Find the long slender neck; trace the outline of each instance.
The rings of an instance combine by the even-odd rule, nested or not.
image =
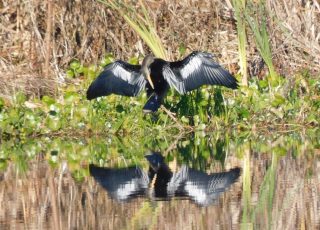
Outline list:
[[[150,74],[149,68],[152,63],[153,63],[154,59],[153,55],[149,55],[151,54],[147,55],[144,59],[142,63],[141,70],[141,72],[148,81],[153,89],[154,89],[154,85],[151,79]]]

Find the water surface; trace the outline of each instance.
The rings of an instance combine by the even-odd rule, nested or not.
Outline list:
[[[319,137],[315,135],[297,134],[278,135],[271,137],[263,136],[253,139],[243,137],[233,138],[226,136],[197,134],[176,138],[147,138],[143,140],[116,137],[75,140],[63,139],[53,139],[29,140],[22,142],[3,142],[0,151],[0,229],[241,229],[320,229],[320,150]],[[157,151],[164,157],[163,161],[170,171],[170,178],[157,183],[156,179],[161,177],[160,173],[150,176],[150,162],[144,155]],[[147,178],[137,190],[132,180]],[[188,176],[172,187],[174,177],[181,178],[189,172]],[[212,176],[222,177],[226,175],[225,180],[212,182]],[[225,174],[235,169],[239,174]],[[210,192],[198,188],[215,188]],[[93,167],[100,171],[93,172]],[[216,183],[216,187],[208,185]],[[167,183],[171,183],[170,190]]]

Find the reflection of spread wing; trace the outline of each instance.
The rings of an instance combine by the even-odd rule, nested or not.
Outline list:
[[[219,196],[223,192],[229,187],[236,181],[240,174],[240,168],[235,168],[227,172],[209,174],[183,166],[179,172],[174,175],[168,185],[168,190],[171,189],[171,193],[173,192],[177,195],[187,195],[199,205],[206,206],[212,204]]]
[[[163,75],[165,79],[171,87],[175,88],[181,95],[187,92],[198,88],[203,85],[220,85],[225,86],[229,88],[235,89],[238,87],[237,80],[231,74],[212,59],[213,55],[209,53],[199,52],[193,52],[184,59],[180,61],[170,62],[169,65],[165,65],[163,69]]]
[[[140,65],[132,65],[122,61],[117,61],[106,66],[103,72],[92,82],[87,91],[87,99],[91,100],[92,99],[102,96],[106,96],[112,94],[122,95],[127,96],[137,96],[141,91],[145,87],[146,81],[142,74],[140,72]]]
[[[143,195],[145,194],[148,188],[149,180],[148,176],[141,168],[137,167],[124,168],[118,169],[97,167],[91,164],[89,168],[90,169],[90,173],[98,183],[102,185],[103,188],[107,190],[110,196],[114,199],[121,201],[125,201],[136,196]]]

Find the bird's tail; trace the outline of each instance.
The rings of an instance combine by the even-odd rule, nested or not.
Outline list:
[[[146,103],[143,108],[143,112],[145,113],[149,113],[156,112],[159,108],[161,105],[162,101],[161,97],[160,97],[156,94],[155,93],[151,95],[151,96]]]

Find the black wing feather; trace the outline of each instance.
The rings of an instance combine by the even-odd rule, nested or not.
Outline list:
[[[240,175],[240,168],[234,168],[227,172],[208,174],[196,170],[190,169],[188,173],[188,177],[185,183],[184,190],[188,194],[198,203],[205,206],[210,204],[214,202],[219,196],[222,193],[234,183]]]
[[[164,77],[171,87],[175,88],[179,93],[183,94],[187,92],[195,89],[203,85],[220,85],[228,87],[234,89],[238,87],[237,81],[235,77],[213,60],[213,55],[209,53],[199,52],[193,52],[183,60],[174,62],[169,62],[169,65],[165,65],[163,68],[163,75]]]
[[[212,204],[216,200],[218,199],[219,195],[223,192],[235,182],[240,175],[240,168],[235,168],[227,172],[208,174],[204,172],[189,168],[185,165],[176,173],[175,173],[168,184],[168,194],[178,194],[188,196],[193,200],[200,205],[205,206]]]
[[[137,96],[145,86],[146,80],[140,72],[141,65],[132,65],[125,62],[119,60],[106,66],[103,72],[92,82],[87,91],[87,99],[91,100],[92,99],[102,96],[106,96],[112,94],[122,95],[127,96]]]
[[[148,176],[141,168],[137,167],[121,168],[122,169],[107,168],[99,167],[92,165],[89,166],[90,173],[94,178],[104,189],[108,191],[109,195],[113,198],[120,201],[124,201],[139,195],[144,195],[148,188],[149,180]]]

